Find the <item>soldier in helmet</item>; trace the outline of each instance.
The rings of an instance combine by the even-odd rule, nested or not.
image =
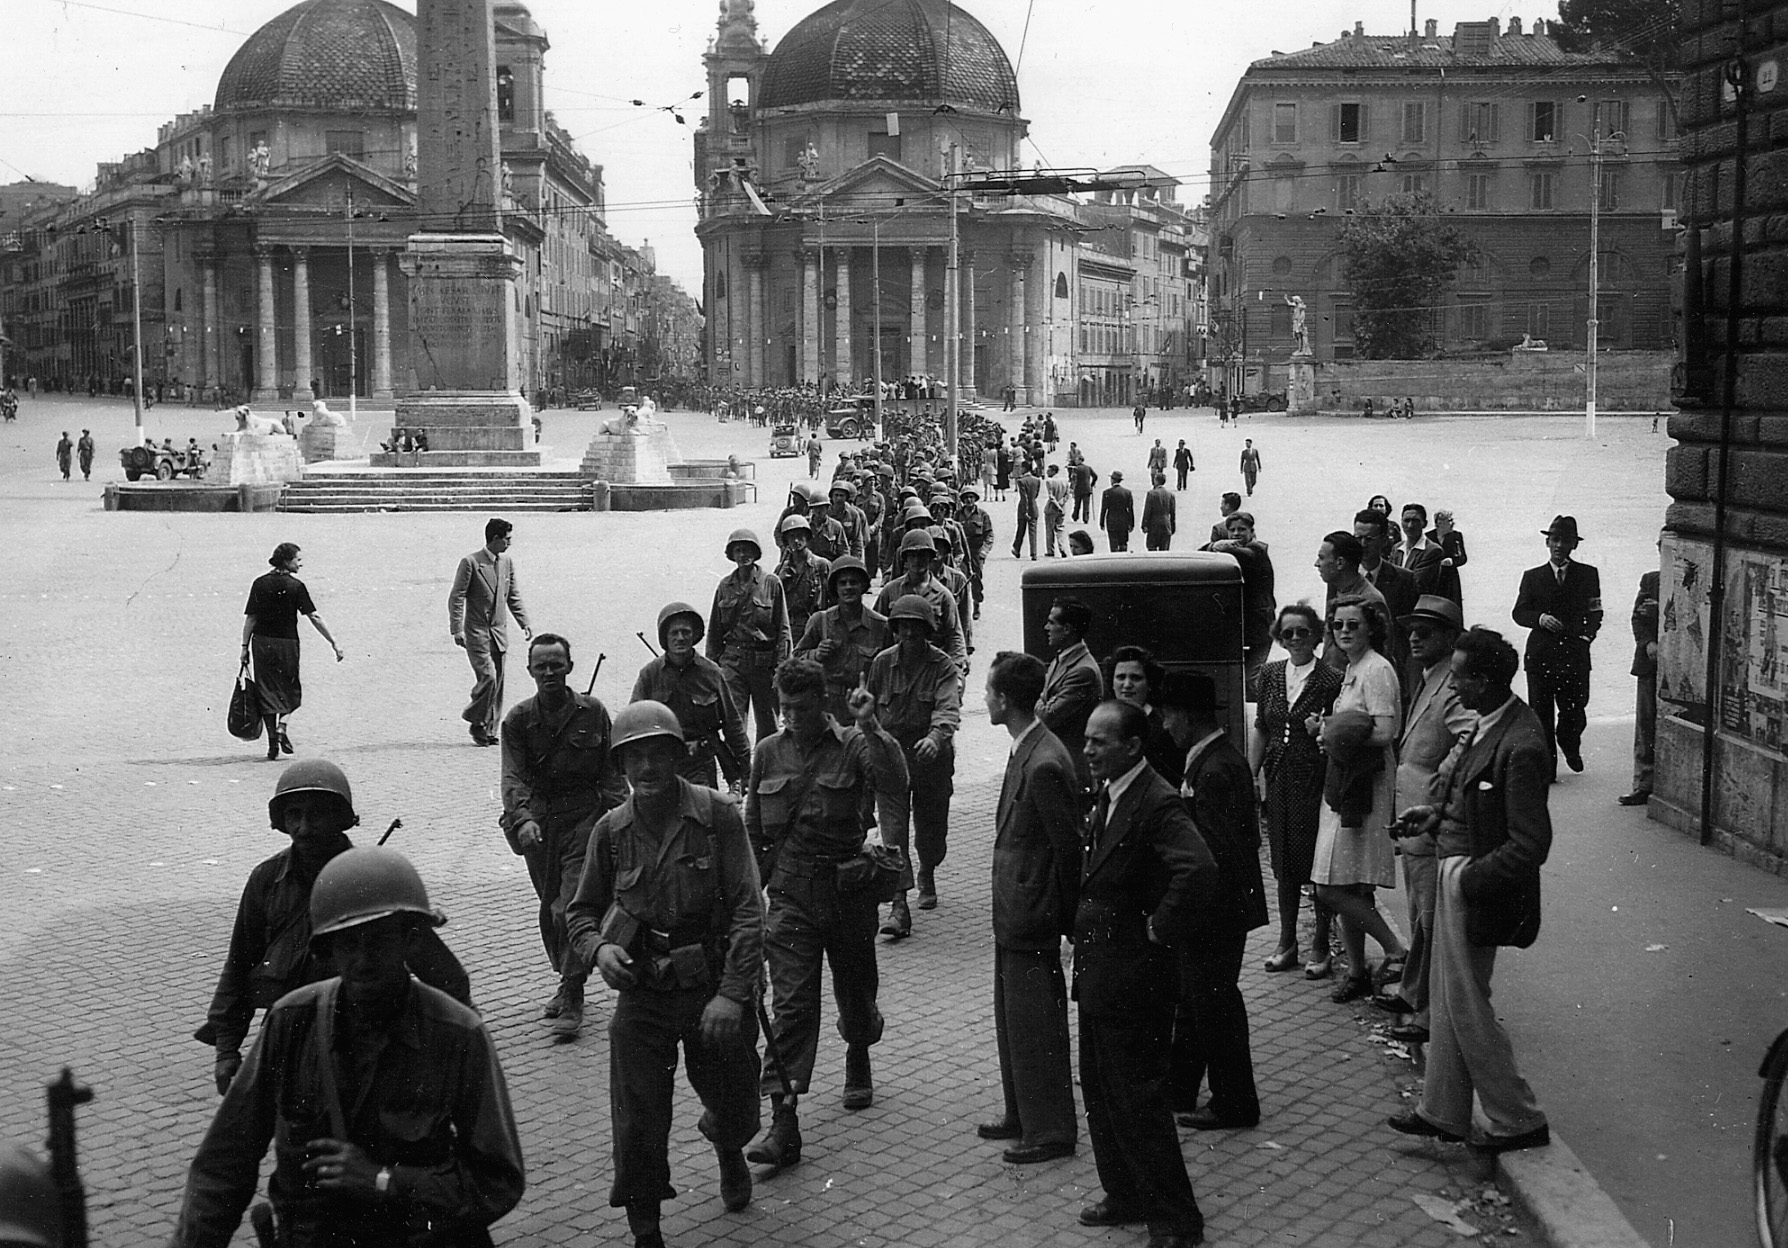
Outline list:
[[[812,527],[809,544],[813,553],[820,558],[828,560],[859,552],[853,549],[850,535],[841,519],[833,514],[832,495],[818,491],[816,486],[810,505],[808,517]]]
[[[191,1163],[172,1248],[226,1248],[255,1192],[263,1156],[271,1143],[276,1161],[268,1187],[283,1248],[388,1248],[393,1245],[464,1248],[491,1244],[488,1228],[517,1204],[525,1186],[521,1150],[500,1065],[489,1037],[475,1012],[411,977],[408,967],[422,933],[443,923],[414,867],[391,849],[361,847],[341,851],[318,874],[309,900],[312,937],[340,974],[296,990],[274,1004]]]
[[[670,602],[658,615],[658,637],[663,654],[651,660],[640,669],[629,702],[655,701],[671,707],[681,725],[686,743],[686,755],[677,773],[691,783],[715,789],[721,772],[735,793],[741,792],[749,764],[750,747],[741,715],[719,667],[696,651],[706,626],[701,615],[690,603]]]
[[[910,788],[910,818],[917,863],[918,907],[931,910],[937,903],[935,869],[946,855],[949,806],[953,792],[954,738],[961,719],[962,678],[958,667],[933,643],[937,618],[930,602],[915,593],[895,600],[888,621],[898,641],[875,656],[864,684],[874,700],[867,720],[859,716],[860,727],[879,723],[902,747]],[[911,858],[881,933],[900,940],[911,933],[911,918],[904,891],[913,884]]]
[[[721,580],[715,591],[706,634],[706,656],[722,668],[741,715],[749,708],[754,714],[758,740],[776,732],[776,708],[772,682],[775,667],[792,651],[792,636],[781,582],[758,567],[763,551],[754,531],[739,528],[730,533],[725,550],[736,569]]]
[[[907,532],[900,540],[899,554],[902,574],[885,582],[874,604],[879,614],[888,615],[894,601],[907,594],[918,594],[932,604],[937,623],[933,643],[947,652],[965,677],[969,668],[967,646],[953,592],[934,575],[936,544],[929,532]]]
[[[858,558],[865,556],[868,527],[868,522],[864,512],[854,501],[858,493],[857,486],[847,476],[834,479],[829,488],[831,518],[843,528],[847,538],[848,552],[842,552]]]
[[[835,561],[828,576],[828,595],[835,604],[812,616],[795,649],[795,656],[820,662],[826,673],[828,713],[841,723],[852,722],[847,695],[860,684],[873,657],[891,644],[893,637],[886,618],[863,603],[870,583],[867,568],[862,561],[848,556]]]
[[[775,573],[782,586],[792,639],[801,637],[809,618],[827,606],[826,580],[831,560],[809,553],[809,539],[812,535],[812,523],[808,517],[790,516],[782,522],[778,535],[783,548],[783,557]]]
[[[598,821],[585,874],[568,912],[571,941],[618,995],[611,1019],[609,1057],[615,1172],[609,1204],[625,1208],[637,1248],[661,1248],[660,1203],[671,1196],[668,1139],[672,1121],[673,1080],[680,1044],[688,1077],[704,1108],[699,1128],[717,1150],[723,1202],[729,1211],[742,1210],[751,1200],[752,1179],[742,1151],[761,1126],[755,1008],[761,989],[765,905],[753,854],[734,799],[678,776],[686,755],[683,727],[668,705],[645,699],[622,709],[615,718],[613,747],[632,789],[630,799]]]
[[[501,733],[503,814],[499,822],[513,851],[524,858],[539,903],[538,923],[543,945],[560,984],[541,1012],[558,1038],[574,1039],[582,1029],[585,984],[591,968],[573,950],[566,936],[566,909],[581,879],[590,833],[599,817],[625,799],[625,787],[610,750],[611,716],[598,699],[577,692],[567,681],[573,666],[570,643],[560,635],[545,633],[534,636],[528,649],[528,669],[538,692],[512,708],[504,720]]]
[[[930,530],[937,556],[933,566],[933,574],[948,589],[956,604],[958,620],[963,633],[965,652],[971,656],[974,652],[974,628],[971,617],[972,595],[969,578],[954,562],[957,551],[955,544],[961,530],[935,524]]]
[[[348,778],[337,765],[322,759],[307,759],[291,764],[281,773],[267,807],[271,827],[291,837],[291,845],[263,861],[252,871],[242,893],[228,949],[204,1026],[194,1032],[196,1040],[215,1047],[214,1077],[219,1095],[225,1094],[242,1064],[241,1048],[257,1009],[267,1009],[289,992],[334,973],[311,945],[310,900],[318,874],[328,862],[353,846],[346,832],[359,823]],[[470,1006],[469,981],[459,962],[431,928],[418,932],[410,968],[423,982]]]
[[[970,579],[973,608],[971,617],[979,620],[984,597],[984,563],[995,541],[992,519],[980,505],[980,489],[971,483],[960,492],[961,505],[958,519],[964,535],[963,565]]]
[[[63,1248],[65,1242],[60,1193],[56,1185],[51,1168],[42,1158],[21,1145],[0,1145],[0,1248]]]
[[[756,743],[744,817],[769,888],[764,949],[774,996],[773,1053],[796,1096],[809,1090],[820,1033],[820,970],[822,959],[831,967],[839,1033],[847,1045],[843,1104],[848,1109],[866,1108],[874,1101],[868,1048],[881,1038],[884,1022],[876,1000],[879,982],[875,946],[877,903],[872,891],[839,891],[838,866],[859,854],[873,814],[885,845],[906,845],[909,789],[900,744],[869,717],[869,728],[843,727],[825,711],[826,678],[819,663],[793,658],[777,670],[776,685],[785,727]],[[754,1163],[783,1166],[799,1161],[802,1148],[796,1101],[784,1095],[780,1078],[766,1074],[762,1090],[771,1097],[773,1112],[770,1131],[745,1154]],[[868,714],[873,700],[861,687],[851,695],[851,710]]]

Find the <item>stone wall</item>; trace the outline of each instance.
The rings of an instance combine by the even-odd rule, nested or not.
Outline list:
[[[1584,353],[1580,351],[1516,352],[1478,358],[1451,358],[1432,360],[1345,360],[1321,362],[1316,366],[1315,403],[1322,412],[1358,412],[1368,397],[1377,411],[1382,412],[1389,401],[1412,397],[1419,413],[1463,411],[1583,412],[1585,403]],[[1670,411],[1670,376],[1674,355],[1661,351],[1603,352],[1598,360],[1598,412]]]
[[[1698,237],[1700,261],[1685,273],[1685,353],[1677,380],[1680,413],[1672,418],[1666,485],[1671,497],[1663,538],[1659,751],[1652,815],[1690,831],[1700,831],[1705,725],[1713,718],[1712,839],[1742,858],[1780,872],[1788,861],[1788,765],[1782,723],[1788,696],[1788,176],[1788,88],[1775,79],[1788,54],[1788,3],[1753,3],[1742,35],[1722,0],[1684,0],[1683,161],[1687,174],[1685,222]],[[1747,91],[1739,298],[1736,343],[1727,333],[1738,138],[1736,107],[1721,76],[1736,46],[1744,59]],[[1735,382],[1736,403],[1727,420],[1722,401],[1728,368]],[[1718,647],[1712,690],[1708,678],[1710,643]]]

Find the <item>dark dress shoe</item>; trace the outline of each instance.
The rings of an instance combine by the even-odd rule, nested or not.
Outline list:
[[[1636,790],[1628,794],[1622,796],[1617,799],[1619,805],[1629,807],[1647,805],[1652,793],[1648,790]]]
[[[1579,749],[1571,748],[1565,748],[1563,752],[1566,763],[1573,772],[1580,773],[1584,771],[1584,763]]]
[[[1528,1131],[1506,1136],[1485,1133],[1472,1139],[1469,1143],[1470,1148],[1477,1153],[1496,1154],[1550,1145],[1549,1126],[1543,1123],[1538,1127]]]
[[[1148,1217],[1144,1212],[1116,1204],[1107,1197],[1093,1204],[1082,1207],[1078,1215],[1078,1221],[1082,1226],[1096,1227],[1128,1225],[1146,1222]]]
[[[1441,1129],[1412,1110],[1401,1114],[1393,1115],[1386,1122],[1392,1129],[1404,1134],[1440,1139],[1451,1142],[1460,1142],[1461,1137]]]
[[[1198,1130],[1215,1130],[1248,1129],[1258,1125],[1258,1118],[1251,1120],[1225,1119],[1208,1107],[1201,1107],[1189,1112],[1175,1114],[1175,1120],[1178,1125]]]
[[[1005,1149],[1002,1154],[1004,1161],[1016,1165],[1035,1164],[1072,1156],[1076,1150],[1074,1143],[1061,1141],[1035,1144],[1018,1144]]]
[[[1370,1000],[1370,1004],[1375,1008],[1387,1013],[1400,1016],[1414,1013],[1414,1007],[1404,998],[1399,994],[1385,994],[1381,993],[1373,996]]]
[[[1374,991],[1371,976],[1349,976],[1331,992],[1331,1000],[1336,1003],[1347,1003],[1369,995]]]
[[[1392,1039],[1408,1043],[1428,1043],[1430,1039],[1430,1031],[1428,1027],[1412,1024],[1400,1024],[1388,1028],[1386,1034]]]
[[[990,1140],[1018,1139],[1022,1133],[1021,1125],[1015,1121],[1002,1119],[987,1122],[977,1125],[976,1132],[979,1138]]]

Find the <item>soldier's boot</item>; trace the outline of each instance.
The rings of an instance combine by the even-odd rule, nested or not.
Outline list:
[[[879,931],[881,935],[897,940],[910,936],[912,928],[912,920],[905,893],[901,892],[891,903],[887,919],[881,925]]]
[[[933,870],[929,867],[921,866],[917,874],[917,885],[918,895],[916,903],[917,908],[923,910],[934,910],[938,903]]]
[[[633,1236],[635,1248],[665,1248],[665,1242],[660,1229],[660,1202],[656,1201],[629,1202],[625,1207],[630,1232]]]
[[[719,1164],[720,1176],[720,1189],[725,1209],[730,1212],[737,1212],[747,1207],[752,1200],[753,1181],[749,1167],[741,1150],[737,1148],[723,1148],[717,1144],[715,1148]]]
[[[873,1104],[874,1094],[870,1059],[868,1045],[847,1045],[844,1089],[842,1103],[847,1110],[858,1110],[868,1108]]]
[[[567,978],[561,981],[560,994],[563,1000],[560,1012],[552,1022],[550,1029],[555,1037],[561,1040],[575,1039],[581,1032],[584,1010],[584,980]]]
[[[773,1114],[771,1126],[762,1139],[745,1152],[746,1159],[752,1163],[783,1167],[792,1165],[800,1160],[802,1144],[795,1102],[772,1096]]]
[[[551,1020],[559,1018],[563,1012],[565,1005],[565,988],[562,980],[560,985],[547,1003],[542,1007],[541,1018],[545,1020]]]

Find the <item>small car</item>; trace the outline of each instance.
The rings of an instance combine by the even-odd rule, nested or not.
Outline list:
[[[796,425],[792,423],[774,425],[772,432],[769,451],[771,458],[797,457],[802,453],[803,445]]]

